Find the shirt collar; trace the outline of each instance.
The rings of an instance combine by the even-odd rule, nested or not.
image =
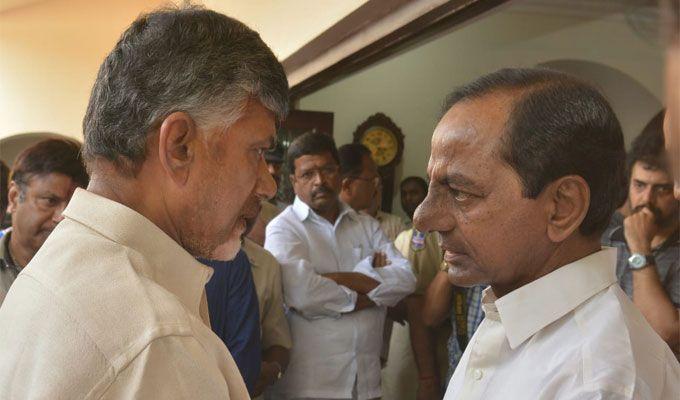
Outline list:
[[[559,319],[599,292],[616,282],[615,267],[617,253],[615,248],[606,248],[560,268],[498,299],[494,295],[490,287],[484,291],[482,305],[487,317],[501,322],[505,330],[510,346],[514,349],[542,329]]]
[[[296,196],[292,207],[295,214],[301,221],[305,221],[311,215],[318,216],[306,203],[297,196]],[[337,225],[345,215],[351,218],[355,218],[357,214],[352,208],[342,201],[338,200],[340,204],[340,212],[337,219],[335,225]]]
[[[131,263],[138,273],[157,283],[175,295],[191,311],[198,315],[204,288],[213,273],[212,269],[200,263],[169,236],[144,216],[122,204],[79,188],[78,187],[63,214],[66,218],[76,221],[99,233],[103,236],[123,246],[130,248],[142,256],[144,261]]]

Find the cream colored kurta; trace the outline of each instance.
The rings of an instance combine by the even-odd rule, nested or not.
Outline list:
[[[265,350],[273,346],[281,346],[289,350],[292,346],[290,328],[284,312],[281,276],[281,267],[272,254],[246,237],[243,244],[243,248],[251,264],[253,278],[258,298],[262,345],[262,349]]]
[[[64,213],[65,217],[14,283],[0,310],[0,399],[44,398],[49,399],[248,399],[247,391],[233,359],[222,342],[209,328],[204,286],[211,274],[210,268],[203,266],[156,226],[138,213],[120,204],[78,188]]]

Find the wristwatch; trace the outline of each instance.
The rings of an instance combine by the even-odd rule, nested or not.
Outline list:
[[[628,263],[631,269],[638,270],[655,263],[652,255],[646,255],[638,253],[633,253],[628,259]]]

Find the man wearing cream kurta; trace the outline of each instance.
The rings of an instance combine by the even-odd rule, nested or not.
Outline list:
[[[273,196],[276,187],[262,156],[274,139],[276,123],[284,116],[288,97],[287,83],[282,67],[257,34],[236,20],[202,8],[189,6],[179,9],[166,9],[138,17],[105,60],[96,80],[84,122],[84,158],[92,176],[87,191],[78,189],[63,214],[64,218],[29,264],[19,273],[0,310],[0,398],[107,399],[153,398],[164,399],[248,399],[248,392],[226,347],[210,329],[204,286],[210,277],[210,269],[195,261],[195,257],[229,260],[237,253],[247,220],[257,215],[260,201]]]

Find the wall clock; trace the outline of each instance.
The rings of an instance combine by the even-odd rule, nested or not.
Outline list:
[[[382,113],[378,113],[371,116],[360,125],[356,129],[353,136],[354,143],[360,143],[367,147],[371,152],[372,157],[378,166],[383,183],[382,204],[382,209],[389,212],[392,208],[392,201],[394,190],[395,168],[400,163],[403,153],[404,143],[402,131],[389,117]]]

